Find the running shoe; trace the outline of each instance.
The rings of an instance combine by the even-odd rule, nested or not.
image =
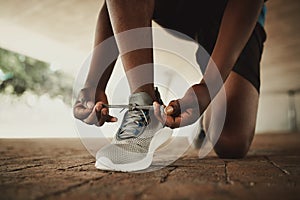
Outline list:
[[[120,127],[114,137],[112,143],[99,150],[96,155],[96,168],[104,170],[120,171],[127,172],[142,170],[148,168],[152,163],[154,151],[171,137],[172,133],[172,129],[164,129],[163,125],[155,118],[153,109],[140,109],[140,107],[152,105],[153,101],[151,97],[144,92],[132,94],[129,98],[130,109],[125,114]],[[161,105],[163,104],[157,91],[156,93]]]

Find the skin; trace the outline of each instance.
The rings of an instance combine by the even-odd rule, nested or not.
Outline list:
[[[74,106],[73,112],[75,117],[83,121],[88,124],[92,125],[101,126],[106,122],[116,122],[117,118],[109,115],[109,111],[107,108],[103,108],[102,104],[108,104],[107,95],[106,97],[105,90],[108,82],[113,70],[116,60],[105,70],[103,76],[99,77],[94,75],[103,72],[106,66],[101,66],[101,55],[99,58],[98,54],[102,52],[94,52],[92,58],[91,64],[84,88],[80,91],[78,99],[84,98],[86,102],[77,101]],[[114,35],[112,28],[110,20],[106,3],[105,2],[100,11],[97,22],[94,44],[94,49],[102,42]]]
[[[130,42],[135,41],[134,36],[128,40],[122,40],[116,35],[117,44],[121,54],[121,58],[127,77],[131,91],[131,93],[143,92],[147,92],[155,100],[154,83],[153,63],[153,48],[136,50],[125,54],[123,53]],[[111,22],[112,27],[115,34],[136,28],[145,27],[151,27],[152,16],[154,11],[154,0],[107,0],[107,5]],[[144,41],[148,41],[152,45],[152,34],[149,30],[149,32],[142,35]],[[145,66],[143,70],[147,71],[147,73],[141,73],[137,70],[131,70],[134,68],[144,64],[150,64]],[[140,85],[137,83],[142,83],[144,79],[148,79],[149,84],[144,85]],[[131,71],[131,73],[127,72]]]
[[[263,0],[254,0],[256,1],[246,0],[242,1],[238,0],[229,0],[225,10],[216,44],[211,57],[216,64],[225,83],[225,87],[227,102],[227,110],[225,123],[219,139],[214,148],[219,157],[226,158],[241,158],[245,156],[249,148],[254,135],[259,95],[257,91],[252,84],[239,75],[231,71],[233,66],[249,38],[253,30],[263,4]],[[192,86],[186,93],[183,98],[172,102],[167,106],[164,113],[159,113],[159,108],[156,109],[157,115],[161,122],[165,121],[170,128],[175,128],[189,124],[189,120],[194,121],[200,116],[195,116],[193,107],[188,106],[191,105],[199,105],[201,115],[207,108],[207,111],[204,116],[205,131],[207,131],[210,120],[217,120],[210,117],[211,109],[208,105],[212,101],[209,97],[205,82],[202,80],[199,84]],[[210,69],[210,65],[208,65],[208,69],[204,75],[206,79],[212,81],[215,76]],[[173,113],[178,113],[181,108],[181,113],[174,116]],[[210,127],[213,133],[216,127]],[[196,93],[197,99],[194,96],[192,90]]]
[[[220,136],[217,142],[214,147],[214,149],[218,156],[222,158],[243,158],[247,153],[251,144],[255,131],[256,118],[257,112],[259,95],[257,91],[251,83],[235,72],[231,72],[224,85],[226,92],[227,107],[225,123]],[[211,119],[211,107],[209,106],[206,110],[204,117],[204,130],[207,130],[209,125],[210,121],[218,121],[217,116]],[[217,127],[212,123],[211,127],[209,127],[213,135],[217,131]],[[215,104],[216,107],[213,109],[219,110],[219,107],[225,106],[222,104]],[[214,98],[217,99],[218,95]]]
[[[227,114],[223,131],[215,147],[215,151],[220,157],[229,158],[239,158],[244,156],[248,150],[254,134],[258,100],[258,92],[249,82],[239,75],[231,71],[233,66],[251,35],[263,4],[263,0],[229,0],[225,10],[216,44],[211,57],[216,64],[224,82],[227,98]],[[150,27],[154,8],[154,0],[106,0],[106,3],[101,10],[98,21],[95,44],[96,45],[108,37],[113,35],[133,28],[144,27]],[[163,123],[172,128],[188,125],[196,121],[205,110],[204,125],[205,130],[211,119],[211,109],[209,105],[212,100],[209,95],[205,80],[200,80],[198,84],[194,85],[188,89],[183,98],[171,101],[165,109],[165,113],[160,113],[159,104],[154,102],[156,117]],[[109,115],[107,108],[103,108],[102,104],[107,102],[107,98],[105,94],[106,85],[113,69],[113,65],[107,70],[106,77],[100,77],[102,85],[98,84],[96,88],[87,82],[85,88],[94,88],[96,96],[95,99],[88,99],[86,105],[78,101],[74,108],[74,113],[75,117],[84,121],[89,124],[94,124],[100,126],[105,122],[113,122],[117,119]],[[116,40],[117,46],[122,56],[121,57],[125,72],[128,72],[137,66],[148,63],[153,63],[153,53],[152,49],[146,49],[134,51],[123,55],[124,50],[126,47],[126,41],[122,41],[117,36]],[[151,83],[140,87],[136,84],[140,74],[135,74],[127,75],[128,80],[132,93],[144,91],[148,93],[155,101],[153,82],[153,65],[152,67],[152,74],[149,75]],[[209,62],[207,69],[204,75],[205,79],[213,83],[217,76],[212,69],[212,62]],[[90,82],[98,77],[92,77],[93,71],[102,70],[92,64],[90,68],[90,72],[88,78]],[[153,35],[147,34],[144,39],[151,41]],[[218,87],[212,97],[218,98]],[[195,105],[200,108],[200,113],[195,113]],[[210,129],[214,132],[214,126]]]

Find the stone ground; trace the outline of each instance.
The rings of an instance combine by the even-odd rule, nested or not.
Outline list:
[[[218,158],[212,153],[204,159],[198,159],[196,150],[190,149],[180,159],[166,167],[156,171],[145,173],[129,173],[109,172],[98,170],[94,167],[94,157],[89,154],[78,139],[0,139],[0,199],[222,199],[300,199],[300,134],[294,134],[267,134],[255,136],[254,142],[248,155],[245,159],[237,160],[223,160]]]

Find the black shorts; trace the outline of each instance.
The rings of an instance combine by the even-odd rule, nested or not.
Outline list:
[[[227,1],[225,0],[156,0],[153,20],[163,27],[166,28],[175,30],[185,34],[194,39],[210,54],[211,54],[215,45],[224,11]],[[260,64],[264,41],[266,40],[266,34],[263,27],[257,23],[253,32],[247,43],[235,64],[233,70],[251,83],[257,90],[259,93],[260,87]],[[200,66],[206,66],[207,60],[203,62],[200,58],[196,58]],[[202,72],[204,73],[205,69],[201,68]],[[196,55],[200,55],[197,52]]]

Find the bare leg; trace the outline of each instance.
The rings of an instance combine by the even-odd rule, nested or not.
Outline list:
[[[131,91],[131,93],[146,92],[155,100],[155,95],[153,81],[153,51],[152,47],[147,49],[141,49],[133,51],[123,54],[123,52],[126,52],[126,48],[130,45],[130,42],[134,42],[136,38],[129,38],[129,40],[121,40],[120,38],[116,37],[118,47],[120,52],[122,56],[122,61],[127,76]],[[113,30],[115,35],[124,31],[130,30],[135,28],[146,27],[151,27],[151,23],[154,7],[154,0],[106,0]],[[151,30],[147,32],[142,34],[144,42],[152,45],[152,35]],[[138,69],[132,70],[136,67],[140,66],[143,65],[142,70]],[[147,84],[140,84],[145,83]]]
[[[259,95],[257,91],[252,84],[242,77],[235,72],[231,72],[228,78],[225,83],[226,96],[227,100],[227,110],[225,122],[224,127],[219,139],[214,148],[219,157],[224,158],[240,158],[244,157],[247,153],[251,144],[254,135],[255,129],[257,112]],[[218,119],[211,119],[211,107],[209,106],[205,113],[204,120],[204,129],[207,131],[210,120],[218,121]],[[214,127],[210,127],[212,132],[214,131]],[[221,106],[225,106],[223,105],[218,105],[215,107]],[[208,133],[208,137],[212,133]],[[218,98],[218,95],[215,97]]]
[[[94,46],[94,50],[90,68],[88,76],[85,85],[87,87],[98,87],[102,90],[104,91],[106,87],[108,81],[110,77],[115,64],[116,60],[107,67],[102,65],[102,59],[106,52],[106,49],[101,49],[97,46],[107,39],[113,36],[113,32],[108,12],[106,2],[105,2],[100,11],[98,17],[95,35]],[[101,78],[98,74],[102,74]]]
[[[80,92],[77,98],[78,98],[74,106],[74,116],[79,119],[89,124],[94,124],[100,126],[105,122],[112,122],[117,120],[109,116],[107,107],[102,109],[102,103],[108,103],[105,91],[108,81],[110,77],[115,64],[114,60],[108,67],[103,61],[106,55],[112,51],[107,52],[105,48],[101,48],[102,46],[99,47],[98,45],[108,38],[114,35],[113,33],[108,13],[106,2],[101,9],[99,15],[97,22],[97,26],[95,36],[94,49],[90,66],[89,71],[84,87]],[[113,42],[110,50],[114,51],[113,55],[117,57],[119,53],[115,40],[112,40]]]

